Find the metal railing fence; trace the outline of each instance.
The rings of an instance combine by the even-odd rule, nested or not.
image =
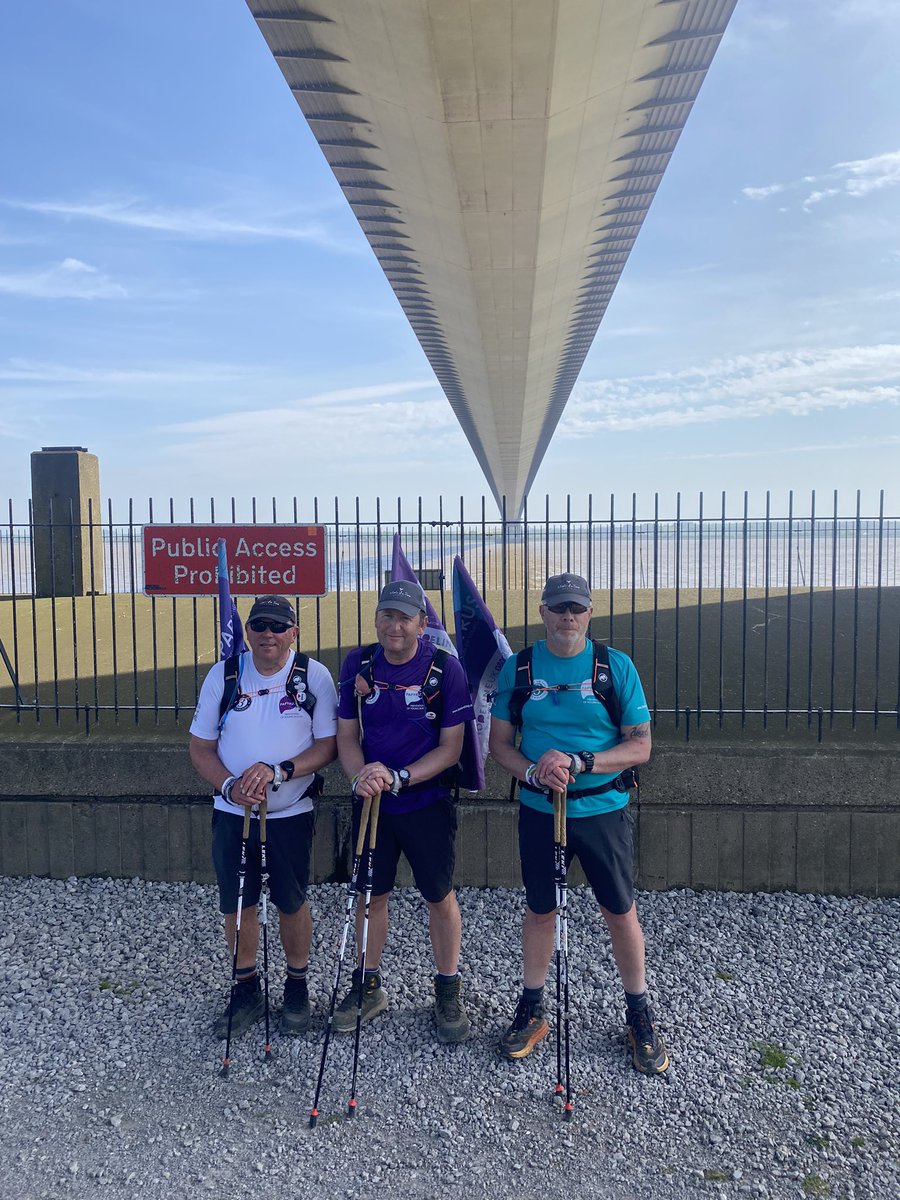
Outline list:
[[[452,629],[452,557],[459,553],[515,650],[540,635],[539,592],[546,575],[569,569],[587,577],[595,596],[592,633],[633,655],[641,673],[657,724],[692,735],[724,729],[806,725],[821,738],[827,729],[895,730],[900,722],[899,520],[885,515],[882,494],[877,515],[862,514],[859,493],[852,513],[841,512],[836,492],[824,510],[813,495],[802,513],[790,496],[787,513],[751,516],[747,492],[734,511],[723,494],[710,506],[700,494],[688,515],[679,495],[673,512],[663,515],[656,497],[651,520],[637,518],[637,497],[623,514],[612,499],[601,509],[591,497],[578,513],[567,497],[564,517],[551,517],[549,496],[541,506],[526,503],[521,519],[488,517],[485,500],[474,514],[463,505],[376,507],[374,520],[361,518],[360,503],[281,507],[251,502],[249,516],[235,505],[188,503],[187,513],[131,502],[116,514],[111,500],[102,512],[51,511],[43,522],[10,501],[0,536],[0,709],[15,712],[18,721],[141,722],[184,721],[193,708],[205,670],[219,656],[216,599],[143,596],[142,525],[146,522],[323,524],[326,528],[327,596],[300,600],[302,646],[335,671],[345,651],[370,637],[374,596],[389,569],[395,531],[444,622]],[[51,564],[60,567],[46,596],[36,595],[36,538],[51,546]],[[76,578],[76,556],[83,586],[55,586]]]

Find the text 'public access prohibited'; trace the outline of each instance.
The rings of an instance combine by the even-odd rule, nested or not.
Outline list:
[[[299,595],[321,596],[326,593],[325,548],[324,526],[278,525],[154,525],[143,526],[145,592],[151,595],[215,595],[217,590],[217,547],[220,537],[225,539],[230,590],[233,595],[255,595],[277,592]]]

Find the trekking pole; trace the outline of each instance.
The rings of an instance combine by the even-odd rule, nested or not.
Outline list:
[[[270,1062],[272,1057],[270,1038],[270,1003],[269,980],[267,900],[268,880],[266,843],[266,828],[267,800],[263,800],[259,805],[260,861],[261,883],[259,917],[262,933],[265,1028],[265,1041],[264,1058],[266,1062]]]
[[[238,954],[245,878],[246,874],[248,843],[250,829],[251,807],[245,809],[242,835],[241,852],[238,875],[238,894],[236,914],[227,1028],[226,1045],[221,1075],[227,1078],[231,1064],[230,1051],[235,991],[237,982]]]
[[[554,849],[557,907],[555,933],[556,967],[556,998],[557,1004],[556,1027],[557,1075],[555,1093],[560,1096],[565,1090],[564,1119],[570,1120],[573,1109],[570,1068],[570,1036],[567,897],[566,838],[566,791],[553,792],[554,826]],[[565,1088],[563,1089],[563,1065],[565,1076]]]
[[[327,1019],[324,1032],[322,1052],[315,1094],[309,1120],[309,1128],[315,1128],[319,1113],[318,1106],[333,1023],[344,957],[358,894],[356,888],[369,820],[372,801],[371,797],[366,797],[363,802],[350,879],[347,888],[347,896],[345,904],[345,921],[339,946],[339,951]]]
[[[364,996],[368,929],[374,870],[374,853],[376,842],[380,803],[380,793],[372,799],[368,834],[367,871],[360,959],[360,975],[358,992],[351,1089],[347,1115],[350,1119],[355,1116],[357,1107],[356,1092],[360,1037]]]

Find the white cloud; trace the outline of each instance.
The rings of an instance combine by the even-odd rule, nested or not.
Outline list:
[[[785,191],[785,185],[781,183],[774,183],[760,187],[746,187],[741,190],[743,195],[749,199],[754,200],[760,200],[781,192]]]
[[[683,371],[578,385],[558,429],[562,437],[580,437],[604,430],[616,431],[688,426],[787,414],[803,418],[825,410],[900,404],[900,343],[871,346],[855,346],[824,350],[806,350],[762,353],[719,360]]]
[[[67,258],[60,263],[42,270],[19,273],[0,274],[0,293],[38,299],[121,299],[127,296],[126,290],[96,268],[75,258]]]
[[[755,201],[765,200],[771,195],[813,187],[801,201],[801,206],[808,211],[810,207],[837,196],[860,198],[881,190],[900,185],[900,150],[876,155],[869,158],[837,163],[829,170],[818,175],[805,175],[796,181],[741,188],[741,194],[748,199]]]
[[[900,445],[900,435],[882,437],[876,437],[825,443],[796,444],[750,449],[693,453],[680,451],[676,454],[658,456],[662,460],[686,461],[758,458],[768,459],[775,455],[790,455],[867,450],[878,450],[890,445]]]
[[[311,242],[334,249],[352,249],[349,245],[334,237],[323,223],[297,217],[293,220],[270,219],[255,211],[250,215],[226,211],[221,207],[179,208],[153,207],[134,197],[117,197],[93,202],[72,202],[60,200],[28,201],[3,198],[0,202],[10,208],[67,220],[85,220],[161,233],[193,240],[228,240],[239,239]]]
[[[298,399],[289,405],[260,409],[250,407],[192,421],[163,425],[157,432],[175,437],[169,448],[174,456],[189,459],[200,453],[207,456],[240,454],[261,464],[277,461],[279,465],[296,457],[298,447],[302,447],[302,457],[339,454],[343,473],[353,458],[399,463],[401,454],[433,452],[441,437],[452,436],[461,442],[463,437],[450,407],[433,380],[390,383],[325,392]],[[401,399],[411,392],[438,392],[433,398]]]

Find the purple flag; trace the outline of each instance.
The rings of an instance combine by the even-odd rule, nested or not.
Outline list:
[[[465,723],[463,747],[459,761],[460,771],[460,788],[474,793],[484,788],[483,757],[480,750],[475,721],[470,720]],[[426,594],[425,599],[426,605],[427,625],[423,636],[429,638],[436,646],[444,649],[457,658],[457,651]],[[394,534],[391,574],[392,580],[402,579],[422,585],[402,551],[399,534]]]
[[[242,625],[236,606],[231,596],[230,591],[225,539],[218,539],[217,573],[221,640],[221,648],[220,659],[225,660],[233,655],[243,653],[247,648],[244,641]]]
[[[475,713],[475,721],[482,768],[488,752],[491,706],[496,692],[497,680],[503,663],[512,653],[505,635],[497,626],[460,557],[456,555],[453,566],[453,599],[456,637],[460,661],[465,669]]]
[[[440,647],[449,651],[454,657],[458,657],[456,649],[426,594],[425,599],[426,606],[427,624],[424,635]],[[406,580],[421,585],[414,571],[402,551],[399,533],[394,534],[391,573],[392,580]]]

